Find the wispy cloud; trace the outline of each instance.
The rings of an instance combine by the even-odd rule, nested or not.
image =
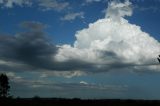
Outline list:
[[[84,6],[94,3],[104,2],[106,0],[86,0],[80,5]]]
[[[21,27],[25,29],[28,29],[32,31],[40,31],[40,32],[48,26],[46,25],[45,25],[39,22],[31,21],[25,21],[27,22],[23,22],[20,24],[20,28]]]
[[[31,6],[32,4],[31,0],[0,0],[0,6],[1,4],[3,8],[13,8],[15,5],[23,7],[24,6]]]
[[[88,85],[86,84],[89,84],[85,81],[80,81],[80,84]]]
[[[56,77],[54,76],[58,77],[71,78],[75,77],[84,76],[88,74],[84,72],[79,70],[69,71],[44,71],[42,70],[40,77],[43,78],[52,77]]]
[[[143,12],[144,11],[148,11],[159,12],[159,10],[160,8],[156,6],[143,7],[143,6],[134,5],[133,8]]]
[[[125,92],[129,89],[128,88],[126,85],[121,85],[103,84],[97,84],[85,83],[81,81],[81,83],[77,82],[58,82],[58,83],[51,80],[47,80],[42,78],[43,79],[33,79],[19,78],[20,79],[15,78],[16,76],[13,77],[14,76],[10,73],[8,73],[9,76],[9,74],[11,75],[14,80],[13,80],[10,82],[18,87],[14,88],[13,86],[14,93],[13,91],[14,96],[19,96],[18,94],[22,94],[20,96],[22,96],[26,97],[26,95],[30,96],[36,95],[36,93],[43,97],[44,96],[43,93],[38,93],[39,90],[41,92],[47,91],[51,91],[54,93],[49,92],[45,92],[45,95],[55,97],[60,96],[68,98],[72,98],[76,97],[87,98],[92,97],[90,98],[97,97],[97,98],[102,95],[101,94],[103,91],[103,94],[106,93],[113,94],[117,94]],[[28,93],[28,90],[31,90],[30,93]],[[103,95],[104,97],[107,97],[107,95]],[[33,92],[33,91],[37,91],[37,92]],[[97,93],[92,93],[95,92]]]
[[[61,11],[66,9],[69,8],[69,2],[62,2],[55,0],[34,0],[36,1],[28,0],[0,0],[0,3],[1,7],[6,8],[13,8],[15,6],[19,6],[21,7],[26,6],[30,6],[34,5],[39,6],[37,7],[44,11],[53,10],[57,11]]]
[[[87,4],[88,3],[97,2],[103,1],[101,0],[85,0]]]
[[[69,6],[69,2],[60,2],[56,0],[39,0],[38,5],[41,9],[45,11],[50,10],[60,11],[63,10],[67,9]]]
[[[78,12],[76,13],[72,13],[66,14],[63,18],[62,16],[61,20],[66,21],[71,21],[76,19],[77,18],[83,19],[84,17],[84,12]]]

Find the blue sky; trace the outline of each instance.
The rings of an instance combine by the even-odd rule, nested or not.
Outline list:
[[[160,99],[159,93],[160,85],[158,85],[160,78],[160,67],[156,59],[160,51],[159,47],[160,35],[159,26],[160,28],[160,1],[158,0],[107,0],[27,0],[0,0],[0,72],[6,73],[9,76],[11,85],[11,95],[23,97],[32,97],[36,95],[43,97],[61,97],[72,98],[76,97],[81,98],[95,98],[99,99],[104,98],[110,99],[114,98],[123,99]]]
[[[85,0],[80,1],[68,0],[70,1],[65,1],[70,3],[70,8],[72,9],[64,10],[58,12],[53,9],[53,10],[44,11],[39,8],[36,4],[31,4],[34,6],[17,6],[17,5],[13,3],[13,7],[12,8],[8,7],[5,7],[1,8],[1,32],[3,33],[7,33],[7,32],[15,34],[15,33],[21,29],[19,26],[20,23],[26,21],[33,21],[40,22],[49,26],[50,27],[46,28],[46,33],[47,33],[53,36],[53,38],[54,42],[59,43],[73,43],[74,39],[74,36],[75,32],[88,26],[88,24],[96,21],[96,20],[104,17],[104,13],[102,12],[107,6],[107,2],[103,1],[104,2],[96,2],[88,3],[84,6],[80,6],[85,3]],[[158,0],[152,1],[150,0],[146,2],[141,1],[137,2],[136,1],[136,0],[132,2],[135,3],[135,7],[133,16],[128,18],[130,22],[138,25],[141,26],[144,31],[149,33],[158,39],[160,38],[158,36],[159,32],[158,26],[159,24],[159,11],[160,13],[159,6],[159,2]],[[65,16],[68,13],[77,13],[80,12],[84,12],[84,19],[78,18],[73,19],[75,20],[62,21],[61,18]]]

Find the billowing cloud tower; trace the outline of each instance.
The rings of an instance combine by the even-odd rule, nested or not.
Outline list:
[[[99,70],[105,66],[109,65],[114,67],[118,65],[126,67],[132,65],[134,69],[138,66],[145,66],[149,65],[149,67],[151,67],[157,70],[158,66],[152,66],[152,65],[157,63],[156,57],[160,52],[160,43],[150,35],[147,33],[142,31],[140,26],[135,25],[128,22],[129,21],[124,18],[126,16],[131,16],[133,12],[132,5],[132,3],[127,0],[124,3],[116,2],[115,1],[108,4],[108,9],[107,7],[105,18],[97,20],[96,22],[89,24],[88,28],[85,28],[81,30],[76,32],[75,37],[76,35],[76,40],[73,47],[70,45],[64,45],[60,46],[58,53],[55,57],[57,61],[62,62],[70,60],[78,60],[90,63],[95,65],[96,66],[100,67]]]

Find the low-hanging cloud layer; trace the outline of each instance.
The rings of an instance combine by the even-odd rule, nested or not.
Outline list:
[[[82,75],[86,75],[83,73],[98,72],[106,72],[111,70],[144,71],[160,71],[159,66],[155,65],[158,63],[156,59],[157,56],[160,52],[160,43],[147,33],[141,30],[140,26],[135,25],[128,22],[124,17],[127,16],[131,16],[133,12],[131,2],[127,1],[123,3],[114,2],[109,3],[106,12],[105,18],[97,20],[96,22],[89,24],[89,27],[76,32],[76,40],[73,46],[66,44],[59,46],[54,45],[47,37],[43,30],[47,26],[40,23],[34,22],[25,22],[21,24],[21,27],[26,28],[28,31],[21,33],[17,33],[15,36],[11,35],[0,35],[0,71],[40,71],[49,71],[60,72],[55,74],[59,76],[61,75],[63,76],[67,75],[69,77],[77,76]],[[67,73],[62,75],[62,72]]]

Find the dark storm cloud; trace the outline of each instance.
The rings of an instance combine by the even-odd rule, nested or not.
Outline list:
[[[20,25],[22,26],[30,30],[31,31],[16,34],[15,36],[8,36],[0,35],[0,59],[2,60],[15,62],[19,63],[20,62],[24,64],[39,68],[47,68],[47,65],[52,63],[52,56],[56,53],[57,49],[49,40],[46,36],[43,31],[44,25],[40,23],[32,22],[25,22]]]
[[[44,61],[44,64],[47,61],[51,62],[51,56],[55,54],[57,49],[54,45],[47,40],[44,35],[43,32],[27,32],[19,34],[18,34],[15,36],[14,37],[4,36],[1,35],[0,40],[0,58],[8,61],[12,61],[19,62],[19,61],[23,63],[29,64],[35,66],[41,66],[43,61]]]
[[[54,56],[56,53],[58,49],[52,42],[45,34],[43,30],[45,27],[46,26],[41,23],[33,22],[25,22],[20,25],[24,28],[29,29],[27,32],[19,33],[18,32],[15,36],[1,35],[0,36],[0,60],[3,61],[3,65],[1,61],[0,68],[2,70],[15,70],[13,71],[20,70],[36,70],[40,69],[47,70],[63,70],[63,71],[67,70],[71,70],[82,69],[86,68],[90,66],[90,64],[77,60],[72,60],[65,62],[57,62],[54,60]]]
[[[117,57],[115,53],[108,51],[101,52],[104,60],[109,57],[114,63],[115,64],[95,64],[76,59],[72,59],[67,61],[62,62],[58,62],[54,59],[55,53],[56,55],[59,48],[53,44],[49,37],[45,34],[43,30],[46,26],[41,23],[35,22],[23,22],[20,26],[27,29],[27,31],[25,32],[17,33],[15,36],[11,35],[0,35],[0,71],[21,71],[19,70],[26,71],[26,70],[33,71],[41,70],[62,71],[72,71],[79,70],[87,72],[104,72],[115,69],[122,69],[127,68],[136,69],[133,67],[138,66],[134,64],[130,64],[122,63],[121,59]]]

